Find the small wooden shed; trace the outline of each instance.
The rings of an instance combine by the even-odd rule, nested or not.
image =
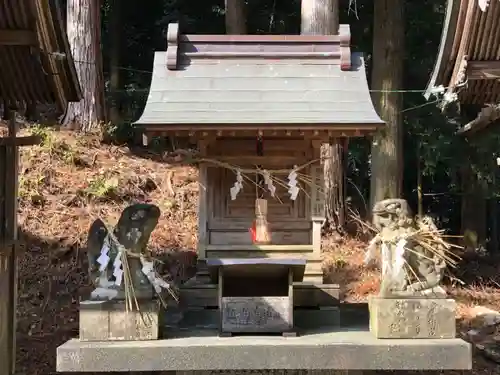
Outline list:
[[[18,147],[37,143],[36,137],[17,137],[15,111],[18,105],[28,103],[56,104],[60,110],[64,110],[68,102],[81,100],[81,91],[57,1],[35,0],[0,0],[0,100],[3,104],[9,121],[8,136],[4,137],[0,134],[0,359],[0,374],[14,374],[15,355],[17,276],[17,256],[16,252],[17,232]]]
[[[170,24],[168,30],[166,52],[156,52],[150,93],[143,114],[136,123],[148,137],[160,136],[188,137],[197,143],[202,159],[199,171],[200,186],[198,246],[199,258],[271,257],[275,258],[304,257],[308,260],[304,280],[321,283],[323,279],[320,254],[321,228],[324,218],[322,186],[323,167],[320,158],[320,145],[334,138],[364,136],[384,125],[372,107],[362,55],[351,53],[349,26],[341,25],[339,35],[316,36],[286,35],[179,35],[177,24]],[[249,172],[253,167],[257,174],[266,171],[287,183],[291,171],[297,171],[303,178],[298,178],[300,191],[295,199],[291,198],[288,184],[275,183],[275,192],[270,188],[256,189],[252,184],[253,176],[243,180],[243,188],[235,198],[230,193],[238,178],[238,169]],[[249,232],[256,215],[256,201],[260,198],[266,200],[270,240],[263,244],[255,244]]]
[[[81,90],[70,49],[65,27],[59,2],[42,0],[0,0],[0,65],[1,69],[0,80],[0,99],[12,103],[31,103],[56,104],[61,112],[65,110],[68,102],[81,100]]]
[[[487,136],[486,128],[499,124],[500,116],[500,1],[456,0],[448,0],[447,4],[440,45],[435,65],[424,96],[430,100],[437,93],[441,106],[459,104],[461,111],[460,126],[456,135],[469,137],[472,142],[483,136]],[[462,234],[464,235],[464,244],[467,249],[475,249],[489,247],[496,250],[500,241],[498,221],[498,204],[496,200],[488,200],[485,196],[485,184],[478,177],[469,164],[465,163],[462,167],[461,177],[463,193],[461,197]],[[493,171],[498,168],[492,155],[490,162]],[[488,219],[488,210],[491,215]]]
[[[425,98],[430,99],[435,92],[440,92],[435,88],[442,86],[446,94],[444,98],[446,102],[459,102],[474,118],[470,121],[465,120],[459,134],[470,135],[484,128],[500,119],[500,112],[497,108],[485,107],[485,105],[497,105],[500,100],[500,2],[492,1],[462,0],[464,1],[448,0],[447,3],[440,45],[434,68],[425,93]]]

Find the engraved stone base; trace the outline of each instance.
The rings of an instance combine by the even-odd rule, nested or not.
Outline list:
[[[140,311],[134,309],[127,312],[126,306],[124,300],[96,301],[89,300],[80,302],[80,312],[79,335],[80,341],[115,341],[126,340],[130,341],[143,340],[154,340],[158,339],[158,326],[159,304],[155,301],[139,301]]]
[[[406,338],[410,339],[419,338],[435,338],[450,339],[456,337],[456,324],[455,317],[456,303],[453,299],[437,298],[384,298],[373,296],[368,299],[370,315],[370,331],[375,337],[383,339],[391,339]]]
[[[224,333],[258,333],[271,332],[278,333],[290,331],[293,327],[293,308],[289,297],[222,297],[221,306],[221,313],[222,317],[221,330]]]

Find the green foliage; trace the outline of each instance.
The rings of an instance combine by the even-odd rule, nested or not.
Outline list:
[[[40,145],[50,156],[58,159],[62,161],[67,164],[76,165],[80,165],[82,164],[77,151],[68,144],[55,138],[49,127],[45,127],[40,125],[35,125],[30,128],[31,134],[40,137],[41,142]]]
[[[103,139],[105,142],[118,144],[119,145],[125,144],[134,139],[135,135],[134,127],[130,123],[122,122],[123,123],[115,124],[109,123],[103,126],[102,130],[103,134]]]
[[[117,195],[117,191],[119,183],[117,178],[112,178],[100,177],[90,181],[87,187],[83,191],[85,195],[91,198],[102,199],[112,198]]]
[[[49,149],[49,150],[53,148],[56,142],[48,127],[46,127],[36,124],[38,125],[35,125],[30,128],[30,132],[31,134],[40,138],[40,145]]]
[[[31,201],[32,204],[42,204],[45,200],[41,191],[41,189],[45,182],[46,177],[43,175],[31,176],[27,179],[24,175],[19,178],[19,187],[18,185],[19,198],[25,201]]]

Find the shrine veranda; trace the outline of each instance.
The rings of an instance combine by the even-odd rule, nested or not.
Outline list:
[[[200,191],[199,195],[198,270],[196,276],[180,287],[179,304],[169,303],[165,309],[153,296],[138,300],[149,318],[127,305],[127,299],[81,301],[80,336],[60,346],[57,351],[57,371],[62,372],[199,371],[280,370],[326,371],[337,370],[426,370],[471,369],[471,346],[455,336],[454,301],[444,297],[372,298],[369,308],[356,308],[342,301],[339,285],[324,284],[321,260],[321,228],[324,222],[323,165],[319,151],[323,143],[337,143],[346,148],[348,138],[369,135],[384,125],[373,109],[361,55],[351,53],[349,27],[341,24],[339,36],[187,35],[179,33],[178,25],[170,24],[167,35],[167,51],[156,53],[150,94],[143,114],[136,125],[142,129],[146,142],[157,136],[184,138],[197,146],[197,152],[192,155],[199,167]],[[135,264],[155,286],[155,276],[144,270],[146,264],[141,257],[142,266]],[[137,207],[131,220],[146,208]],[[108,258],[99,271],[111,266]],[[96,243],[102,245],[103,237],[96,236]]]

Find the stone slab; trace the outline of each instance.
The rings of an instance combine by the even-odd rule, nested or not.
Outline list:
[[[100,342],[82,342],[78,340],[71,340],[57,348],[57,372],[121,372],[144,371],[236,370],[266,369],[275,370],[470,370],[472,366],[472,353],[470,344],[460,339],[383,340],[375,339],[365,326],[361,329],[338,332],[312,331],[297,337],[267,336],[238,336],[226,338],[218,337],[218,330],[187,331],[165,340]]]
[[[455,317],[456,303],[453,299],[437,298],[384,298],[376,296],[371,296],[368,301],[370,314],[370,330],[375,337],[382,339],[421,339],[426,338],[449,339],[456,337],[456,321]]]
[[[207,329],[218,330],[220,326],[220,311],[217,309],[194,309],[184,311],[180,309],[169,308],[162,316],[163,323],[162,326],[165,330],[165,335],[169,338],[169,332],[188,329]],[[319,309],[294,309],[293,314],[294,328],[299,334],[304,331],[325,328],[323,329],[337,330],[340,325],[340,310],[337,306]],[[368,322],[367,316],[363,322]]]
[[[140,307],[140,311],[134,309],[127,312],[125,301],[116,300],[100,301],[87,300],[80,302],[79,330],[79,339],[82,341],[104,341],[127,340],[151,340],[158,339],[159,331],[159,325],[158,321],[159,311],[159,303],[156,301],[138,301]]]

